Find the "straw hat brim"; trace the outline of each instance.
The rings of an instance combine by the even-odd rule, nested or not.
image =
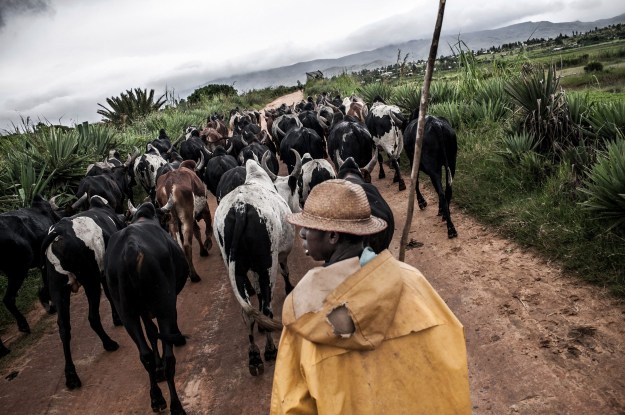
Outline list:
[[[289,223],[302,227],[326,231],[333,231],[361,236],[374,234],[386,229],[387,225],[386,221],[380,218],[373,216],[363,219],[352,220],[329,218],[324,218],[312,215],[302,211],[303,212],[287,214],[286,218]]]

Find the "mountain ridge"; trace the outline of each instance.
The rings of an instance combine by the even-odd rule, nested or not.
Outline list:
[[[365,69],[372,69],[396,63],[399,48],[403,54],[409,53],[410,61],[423,60],[427,58],[432,39],[415,39],[355,53],[332,59],[317,59],[274,68],[213,79],[205,84],[225,84],[232,85],[240,92],[281,85],[294,85],[299,81],[305,84],[307,72],[322,71],[327,78],[345,72],[355,72]],[[452,52],[445,49],[461,40],[471,49],[475,51],[518,41],[524,41],[534,38],[554,38],[560,34],[569,35],[575,32],[583,32],[625,22],[625,13],[614,17],[588,22],[579,21],[555,23],[548,21],[518,23],[500,28],[453,34],[449,30],[440,37],[438,55],[448,55]]]

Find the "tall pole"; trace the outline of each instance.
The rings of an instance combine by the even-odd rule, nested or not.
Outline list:
[[[411,174],[411,182],[409,188],[409,193],[406,220],[402,234],[400,245],[399,260],[404,262],[406,247],[411,226],[414,210],[415,188],[418,176],[425,124],[425,118],[428,107],[429,92],[433,69],[436,58],[443,19],[446,0],[439,0],[439,8],[430,50],[425,73],[424,82],[421,95],[417,128],[416,143],[413,158],[413,162]]]

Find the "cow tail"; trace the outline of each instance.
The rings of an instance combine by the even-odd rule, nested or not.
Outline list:
[[[40,259],[41,257],[44,265],[45,263],[46,251],[48,247],[59,235],[59,234],[56,228],[52,227],[51,227],[48,233],[44,238],[41,245],[40,254]]]
[[[232,242],[228,259],[228,266],[229,278],[233,286],[233,291],[237,300],[241,306],[245,314],[256,322],[260,328],[270,331],[282,330],[282,325],[281,321],[271,319],[260,311],[253,307],[250,302],[242,297],[238,289],[236,279],[236,268],[235,261],[230,260],[236,258],[238,248],[238,244],[242,237],[246,224],[247,215],[244,209],[237,209],[235,213],[235,222],[232,234]]]
[[[441,144],[444,156],[445,163],[446,177],[446,186],[451,187],[453,182],[453,177],[455,174],[457,150],[456,145],[452,146],[452,141],[453,139],[453,144],[457,144],[456,134],[452,132],[453,136],[448,139],[449,140],[444,139],[445,135],[445,131],[441,131],[441,127],[438,125],[439,133],[439,137],[443,137]],[[452,154],[448,154],[449,150]]]

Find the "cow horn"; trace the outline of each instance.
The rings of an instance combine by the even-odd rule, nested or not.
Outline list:
[[[279,125],[276,125],[277,132],[282,136],[284,137],[287,134],[284,131],[280,129]]]
[[[328,99],[327,101],[326,99],[325,104],[331,108],[335,111],[340,111],[339,108],[338,108],[332,104]]]
[[[134,148],[134,152],[131,156],[129,153],[127,161],[124,163],[124,167],[132,166],[132,165],[137,157],[138,157],[140,153],[139,149],[135,146]]]
[[[395,115],[393,111],[390,111],[390,114],[389,114],[391,118],[394,122],[394,123],[398,125],[400,129],[403,124],[403,122]]]
[[[200,158],[196,165],[195,170],[197,172],[202,171],[200,170],[204,167],[205,161],[204,152],[201,151],[200,154]]]
[[[88,196],[86,192],[75,202],[75,203],[71,205],[71,208],[75,210],[79,208],[87,199]]]
[[[241,140],[245,147],[246,146],[248,145],[248,142],[245,140],[244,135],[241,135]]]
[[[341,165],[345,162],[341,159],[340,152],[338,149],[335,151],[336,161],[336,162],[339,168],[341,167]]]
[[[293,152],[296,158],[296,162],[294,168],[289,176],[293,177],[297,177],[301,174],[302,168],[302,162],[301,158],[299,154],[294,148],[289,149]]]
[[[362,170],[366,170],[367,172],[371,173],[376,164],[378,156],[378,148],[376,147],[375,151],[374,151],[372,159],[369,162]]]
[[[227,154],[231,154],[232,152],[234,147],[232,142],[231,142],[227,150],[226,151]]]
[[[326,129],[327,131],[328,127],[327,120],[323,117],[321,115],[317,114],[317,119],[321,125],[323,129]]]
[[[134,215],[137,210],[132,203],[130,199],[128,199],[127,202],[128,208],[131,215]]]
[[[50,205],[53,210],[58,210],[59,208],[56,204],[56,198],[59,196],[57,195],[49,199],[49,201],[48,201]]]
[[[263,155],[261,163],[261,165],[263,168],[267,173],[271,180],[274,181],[277,179],[277,175],[272,172],[268,167],[267,165],[267,161],[270,156],[270,150],[267,150]]]
[[[170,194],[168,201],[165,206],[161,207],[161,211],[165,213],[169,213],[169,212],[172,208],[174,205],[173,194]]]

